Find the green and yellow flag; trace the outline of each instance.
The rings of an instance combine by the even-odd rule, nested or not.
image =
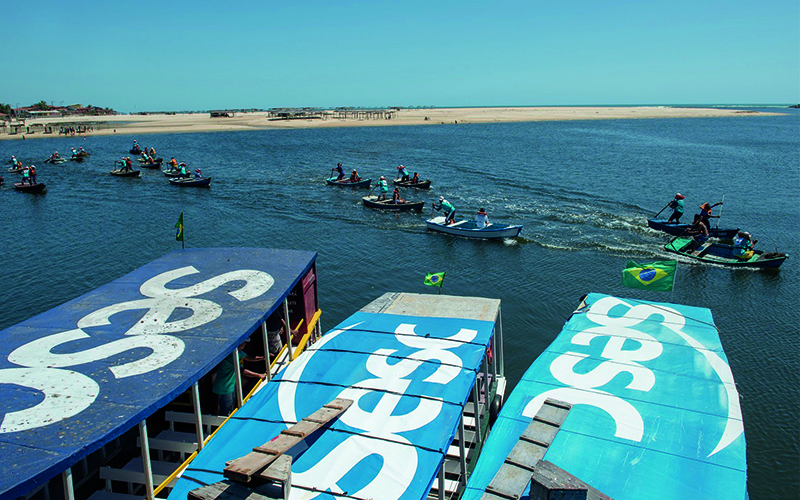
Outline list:
[[[429,286],[442,287],[444,278],[446,273],[443,272],[438,273],[427,273],[424,280],[424,284]]]
[[[182,211],[178,220],[175,225],[176,230],[176,241],[184,241],[184,214]]]
[[[647,264],[638,264],[631,260],[627,260],[626,267],[622,272],[622,284],[631,288],[637,288],[660,291],[670,291],[673,289],[674,279],[677,267],[677,261],[658,261]]]

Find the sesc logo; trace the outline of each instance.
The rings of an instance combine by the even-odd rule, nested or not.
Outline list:
[[[74,368],[116,356],[135,349],[147,348],[149,354],[109,367],[110,372],[116,380],[148,373],[161,368],[181,357],[185,347],[184,341],[174,335],[209,323],[222,315],[224,309],[215,302],[197,297],[233,281],[244,281],[244,286],[228,294],[242,302],[258,297],[271,288],[275,280],[266,272],[255,270],[238,270],[222,274],[185,288],[166,288],[171,281],[200,272],[193,265],[162,273],[144,282],[138,290],[146,298],[114,304],[97,310],[81,318],[74,329],[49,335],[24,344],[10,353],[7,360],[19,367],[0,369],[0,384],[11,384],[33,389],[43,394],[43,398],[39,403],[27,408],[6,413],[0,425],[0,434],[18,432],[48,425],[76,415],[91,406],[101,391],[101,387],[95,380]],[[121,338],[83,350],[70,349],[70,343],[92,338],[92,328],[111,325],[111,318],[119,312],[143,310],[144,314],[131,324]],[[190,310],[191,314],[181,319],[168,321],[177,309]]]
[[[727,399],[727,422],[722,436],[707,456],[712,456],[732,443],[743,431],[740,403],[729,366],[717,353],[707,348],[683,330],[687,319],[675,309],[647,304],[632,305],[615,297],[605,297],[592,304],[586,318],[598,325],[574,333],[569,342],[577,350],[564,352],[556,357],[549,366],[550,374],[564,386],[543,392],[530,401],[522,412],[525,417],[533,418],[545,400],[550,397],[577,405],[590,405],[603,411],[611,417],[615,425],[614,437],[640,443],[645,433],[644,419],[634,405],[636,398],[632,397],[625,399],[611,392],[608,387],[617,376],[624,374],[630,381],[623,389],[649,394],[658,381],[656,375],[650,367],[664,352],[662,341],[683,342],[700,353],[724,386]],[[599,362],[589,372],[575,368],[590,355],[579,351],[581,347],[588,347],[593,339],[605,339]],[[663,318],[656,330],[664,334],[661,339],[643,331],[642,324],[646,321],[651,324],[653,315]],[[621,307],[628,308],[624,315],[609,316],[610,311]],[[566,326],[562,336],[571,331]]]

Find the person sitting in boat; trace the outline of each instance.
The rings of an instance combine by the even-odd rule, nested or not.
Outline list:
[[[75,148],[71,148],[72,158],[77,158],[78,156],[77,150]]]
[[[711,205],[707,202],[700,206],[701,210],[699,214],[702,220],[706,227],[706,228],[710,228],[710,218],[718,218],[721,216],[715,216],[711,215],[712,208],[723,204],[723,202],[721,202]]]
[[[185,162],[181,162],[179,166],[179,176],[182,177],[188,177],[189,175],[187,172],[187,166]]]
[[[437,211],[443,210],[445,213],[445,224],[449,225],[453,223],[455,219],[455,215],[456,211],[453,205],[448,201],[441,196],[440,195],[438,203],[433,203],[433,208]]]
[[[752,240],[749,232],[739,231],[733,241],[733,254],[736,258],[744,260],[750,259],[754,253],[753,247],[757,242],[759,240]]]
[[[489,225],[489,220],[488,215],[483,206],[477,213],[475,219],[477,228],[482,229]]]
[[[338,163],[336,169],[335,167],[335,171],[339,174],[338,175],[336,180],[338,181],[344,179],[345,175],[343,171],[342,163]]]
[[[350,179],[349,177],[350,182],[359,182],[361,179],[357,172],[357,170],[353,169],[351,174]]]
[[[695,242],[694,248],[698,247],[705,243],[708,239],[709,235],[708,229],[703,220],[701,214],[695,214],[693,220],[691,227],[687,230],[687,234],[692,236]]]
[[[149,153],[150,157],[154,158],[156,157],[156,153],[155,149],[151,147]]]
[[[404,204],[405,200],[400,196],[399,188],[395,187],[393,191],[393,195],[392,200],[393,204]]]
[[[378,180],[377,186],[379,190],[378,201],[382,201],[382,200],[386,199],[386,195],[388,194],[388,184],[386,180],[385,176],[381,176],[379,182]]]
[[[401,178],[401,182],[409,181],[410,177],[410,176],[404,165],[401,165],[397,167],[398,173],[400,174]]]
[[[668,206],[673,209],[673,213],[669,218],[667,222],[669,224],[673,223],[678,224],[680,223],[680,219],[684,212],[684,202],[685,196],[679,193],[677,193],[672,201],[670,202]]]
[[[57,159],[60,158],[60,155],[56,150],[51,156],[49,159],[52,161]]]
[[[177,167],[178,163],[174,157],[172,157],[168,163],[170,166],[170,167],[174,168]]]
[[[411,179],[411,183],[416,184],[420,183],[420,180],[419,175],[416,171]]]
[[[79,150],[79,154],[84,156],[88,154],[84,149],[85,148],[80,147]]]
[[[199,169],[195,169],[194,176],[195,179],[201,179],[202,177],[201,169],[197,168]]]

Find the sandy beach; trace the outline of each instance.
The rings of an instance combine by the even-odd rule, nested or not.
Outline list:
[[[267,112],[237,113],[233,117],[213,118],[207,113],[181,114],[125,115],[94,117],[70,117],[25,119],[25,133],[11,134],[8,129],[0,129],[0,139],[26,139],[57,136],[58,128],[63,125],[90,124],[92,128],[86,135],[140,134],[227,131],[267,129],[424,125],[452,125],[459,124],[581,120],[734,117],[770,116],[776,114],[732,109],[706,108],[641,107],[525,107],[477,108],[399,109],[390,118],[362,119],[353,118],[343,119],[329,116],[325,119],[302,119],[280,120],[270,119]],[[52,126],[54,133],[43,133],[40,126]]]

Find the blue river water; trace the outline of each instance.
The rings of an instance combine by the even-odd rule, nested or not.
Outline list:
[[[13,153],[26,164],[33,162],[49,193],[39,196],[16,193],[10,183],[19,177],[3,172],[7,184],[1,187],[0,328],[6,327],[102,285],[178,247],[173,227],[181,211],[185,213],[187,246],[256,246],[317,250],[323,328],[334,325],[386,291],[435,292],[421,283],[426,272],[446,271],[444,293],[502,298],[507,372],[511,386],[555,337],[584,292],[597,292],[711,308],[741,396],[747,442],[749,489],[752,498],[796,498],[800,490],[798,360],[800,265],[800,112],[781,109],[781,116],[642,120],[624,120],[253,131],[248,132],[161,134],[134,137],[166,159],[174,156],[214,178],[210,190],[171,187],[160,171],[143,170],[142,179],[112,178],[113,159],[126,155],[134,136],[55,138],[0,142],[0,158],[5,163]],[[680,263],[674,294],[630,289],[621,286],[621,271],[629,258],[642,262],[675,258],[662,249],[669,237],[646,228],[646,218],[659,211],[678,191],[686,196],[688,215],[704,202],[723,200],[721,225],[748,228],[763,249],[792,255],[778,272],[762,272]],[[338,161],[367,177],[392,176],[398,163],[434,181],[430,192],[404,192],[407,199],[427,201],[423,214],[392,214],[369,210],[360,204],[361,191],[326,186],[323,180]],[[513,241],[474,241],[426,232],[424,221],[430,214],[430,201],[442,194],[465,216],[485,207],[494,221],[524,223],[522,237]],[[93,154],[84,164],[45,165],[41,162],[55,149],[63,153],[80,146]]]

